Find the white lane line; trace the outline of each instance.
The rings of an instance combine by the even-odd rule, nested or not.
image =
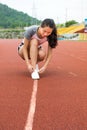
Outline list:
[[[75,77],[79,76],[77,74],[73,72],[69,72],[69,74]]]
[[[33,87],[32,95],[31,98],[29,111],[26,123],[25,128],[24,130],[32,130],[33,128],[33,123],[35,111],[36,105],[36,98],[38,86],[38,80],[34,80]]]

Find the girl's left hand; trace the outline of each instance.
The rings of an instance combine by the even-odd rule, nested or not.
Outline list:
[[[40,74],[44,72],[46,69],[47,68],[43,66],[39,71]]]

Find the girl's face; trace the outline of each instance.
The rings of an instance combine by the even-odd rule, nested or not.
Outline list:
[[[53,29],[47,26],[45,27],[40,27],[38,31],[39,36],[42,38],[46,37],[50,35],[52,33]]]

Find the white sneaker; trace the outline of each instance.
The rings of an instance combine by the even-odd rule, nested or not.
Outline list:
[[[35,68],[34,73],[33,71],[31,75],[32,79],[40,79],[40,77],[36,69]]]

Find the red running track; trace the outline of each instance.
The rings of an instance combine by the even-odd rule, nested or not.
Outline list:
[[[32,130],[87,130],[87,42],[67,41],[59,41],[59,44],[57,48],[53,50],[53,57],[46,72],[45,73],[41,75],[41,79],[38,82],[38,88],[36,98],[36,106],[35,113],[33,121],[33,126]],[[0,130],[24,130],[29,110],[32,91],[33,85],[33,81],[31,78],[24,61],[18,56],[17,51],[17,47],[21,40],[13,39],[12,40],[8,39],[0,39]]]

